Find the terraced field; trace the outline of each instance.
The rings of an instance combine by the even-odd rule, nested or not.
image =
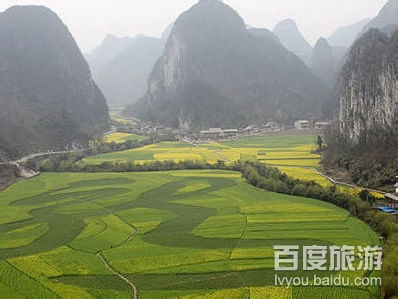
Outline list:
[[[118,273],[136,286],[140,298],[368,298],[379,290],[352,287],[334,288],[301,287],[288,289],[274,286],[273,245],[345,245],[376,245],[379,239],[365,224],[349,216],[347,211],[320,201],[262,191],[247,184],[237,172],[209,171],[179,171],[163,173],[43,174],[31,180],[18,182],[0,194],[0,298],[132,298],[132,287],[114,273]],[[305,272],[297,271],[294,276],[307,276]],[[378,274],[358,272],[359,276]],[[330,272],[320,272],[319,275],[330,276]]]

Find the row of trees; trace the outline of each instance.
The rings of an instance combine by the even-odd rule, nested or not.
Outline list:
[[[20,172],[17,166],[16,165],[8,164],[0,164],[0,190],[1,190],[20,177]]]
[[[132,162],[105,162],[98,164],[90,164],[78,163],[82,157],[74,154],[67,154],[56,157],[43,161],[39,167],[40,172],[89,172],[93,173],[104,172],[140,172],[161,171],[184,170],[216,169],[229,170],[239,170],[232,166],[226,165],[221,161],[215,164],[201,163],[190,161],[182,161],[178,162],[170,161],[156,161],[139,164]]]
[[[25,164],[26,168],[37,170],[35,171],[50,172],[59,172],[74,171],[77,167],[75,164],[84,158],[88,156],[126,150],[131,149],[142,147],[153,143],[151,139],[141,140],[142,141],[134,140],[129,140],[125,142],[121,143],[111,142],[104,142],[101,140],[97,140],[90,144],[90,148],[85,150],[80,151],[61,154],[51,155],[50,154],[46,157],[40,156],[28,160]]]

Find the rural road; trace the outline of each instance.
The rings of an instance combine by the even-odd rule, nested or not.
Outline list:
[[[0,162],[0,165],[20,163],[23,163],[31,159],[39,157],[48,155],[61,154],[69,153],[74,152],[78,152],[86,150],[87,149],[79,149],[81,150],[76,150],[60,151],[44,152],[31,154],[21,158],[17,160],[5,162]]]
[[[59,154],[63,154],[77,152],[84,151],[88,149],[86,148],[82,149],[73,150],[55,151],[51,151],[36,153],[31,154],[21,158],[17,160],[11,161],[0,162],[0,165],[13,164],[23,163],[31,159],[43,156],[49,155]],[[117,129],[116,127],[112,126],[110,130],[101,134],[103,137],[110,134],[114,133],[118,130]]]
[[[372,192],[376,192],[384,195],[387,193],[379,190],[370,189],[368,188],[364,188],[351,184],[347,184],[349,183],[342,182],[335,180],[332,178],[322,173],[316,169],[314,168],[312,168],[312,170],[321,176],[325,178],[331,182],[332,183],[336,185],[347,186],[345,187],[356,188],[365,189]]]
[[[117,132],[117,128],[114,126],[112,126],[111,129],[101,135],[104,137],[113,133]]]
[[[228,157],[224,156],[221,154],[220,153],[220,149],[217,149],[214,153],[214,155],[218,156],[223,160],[221,161],[228,162],[229,162]]]

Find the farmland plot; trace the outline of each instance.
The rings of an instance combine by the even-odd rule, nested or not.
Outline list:
[[[136,285],[139,298],[290,298],[341,297],[359,298],[375,293],[373,289],[346,287],[309,288],[307,294],[305,288],[278,288],[274,286],[274,273],[273,246],[277,244],[308,245],[377,245],[379,239],[365,224],[349,216],[347,211],[320,201],[268,192],[251,187],[236,172],[203,170],[148,173],[44,174],[31,180],[18,182],[0,194],[0,219],[5,219],[0,225],[1,246],[0,251],[0,294],[12,298],[29,297],[40,298],[131,298],[131,288],[105,266],[96,254],[100,253],[111,267]],[[359,271],[355,275],[363,276],[370,274]],[[306,275],[301,270],[293,275]],[[331,275],[328,271],[319,275]]]

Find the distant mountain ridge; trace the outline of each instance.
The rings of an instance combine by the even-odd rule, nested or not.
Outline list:
[[[0,156],[16,156],[39,151],[46,151],[50,149],[67,149],[86,146],[93,136],[100,133],[108,127],[109,120],[108,111],[103,95],[91,78],[89,68],[84,58],[67,28],[57,16],[50,10],[41,6],[14,6],[0,14]]]
[[[280,41],[278,37],[271,31],[267,29],[263,28],[249,28],[250,33],[255,36],[261,38],[272,39],[277,42],[280,43]]]
[[[336,75],[337,61],[334,55],[332,47],[329,45],[328,41],[324,38],[320,38],[317,42],[314,48],[311,61],[311,69],[314,73],[316,75],[327,85],[332,88],[334,84]]]
[[[370,21],[372,19],[365,19],[357,22],[353,24],[339,28],[331,34],[328,38],[328,43],[332,46],[349,48],[353,43],[358,35]]]
[[[382,9],[376,17],[374,18],[363,28],[362,33],[366,33],[369,29],[382,29],[389,26],[394,25],[398,25],[398,0],[389,0]]]
[[[295,21],[291,19],[287,19],[278,23],[275,27],[273,32],[279,39],[282,45],[302,59],[309,66],[311,59],[312,47],[306,40],[300,32]]]
[[[108,34],[103,41],[101,45],[95,48],[90,54],[86,54],[85,56],[88,63],[93,76],[95,76],[103,71],[106,66],[133,42],[133,38],[129,37],[118,37],[111,34]]]
[[[149,78],[149,85],[146,95],[136,104],[127,109],[126,114],[136,116],[144,120],[150,120],[185,129],[200,128],[215,126],[239,126],[254,122],[259,122],[271,119],[281,122],[292,122],[296,118],[319,115],[320,105],[328,96],[321,82],[316,78],[299,58],[287,50],[273,37],[268,37],[269,32],[262,32],[257,36],[248,30],[244,22],[233,9],[221,2],[206,0],[202,0],[180,16],[175,24],[162,56],[158,61]]]
[[[151,37],[139,34],[134,37],[117,37],[111,34],[107,35],[101,44],[90,53],[85,55],[90,67],[94,79],[104,94],[109,105],[116,107],[123,107],[136,101],[144,95],[147,88],[149,75],[156,62],[160,57],[174,25],[172,22],[163,32],[161,38]]]
[[[147,87],[147,82],[149,75],[155,64],[161,55],[165,44],[165,40],[141,35],[131,39],[122,49],[119,49],[112,59],[107,62],[101,69],[93,73],[93,77],[104,94],[109,105],[118,106],[124,106],[137,100],[145,94]]]

